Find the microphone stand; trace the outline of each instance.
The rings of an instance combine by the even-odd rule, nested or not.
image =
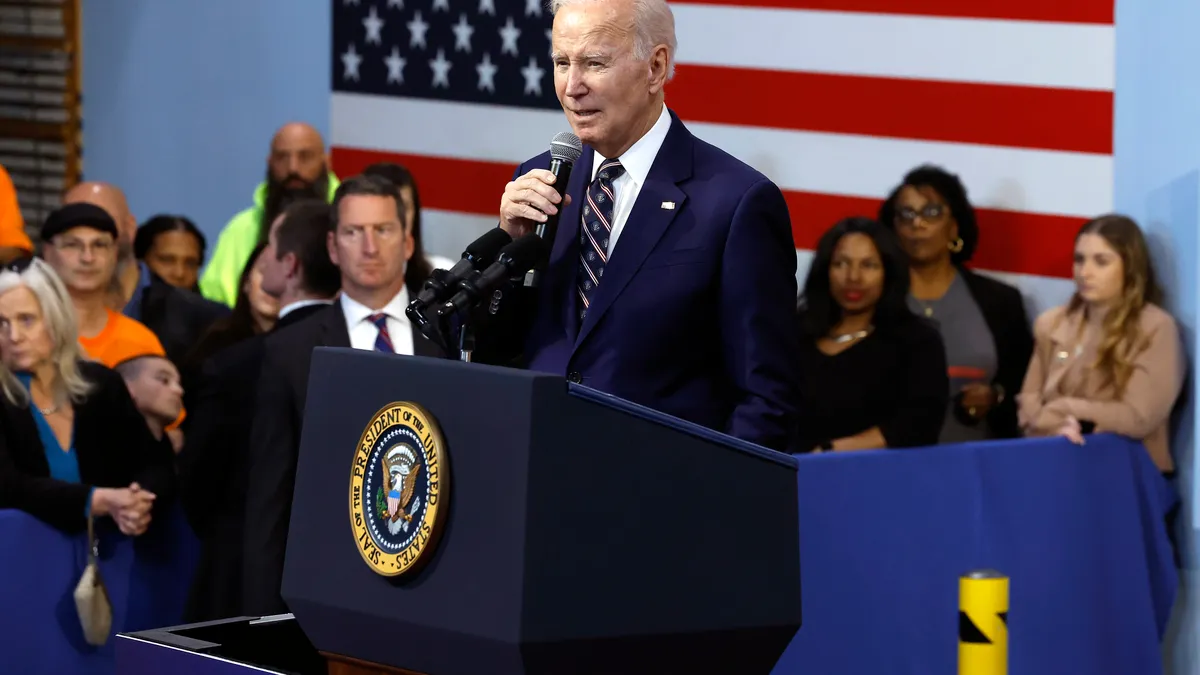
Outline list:
[[[475,336],[471,320],[465,320],[462,325],[459,334],[459,348],[460,360],[463,362],[472,362],[472,357],[475,346]]]

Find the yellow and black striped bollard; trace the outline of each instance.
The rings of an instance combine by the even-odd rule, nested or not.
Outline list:
[[[1009,607],[1009,579],[995,570],[982,570],[972,572],[959,579],[960,600],[959,623],[959,675],[1007,675],[1008,642],[1007,616]]]

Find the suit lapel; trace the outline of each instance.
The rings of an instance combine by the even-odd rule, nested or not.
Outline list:
[[[330,305],[323,316],[318,319],[322,321],[321,340],[323,346],[340,347],[350,348],[351,345],[343,307],[340,299]]]
[[[692,137],[672,112],[672,124],[621,232],[611,256],[604,269],[604,276],[596,291],[596,295],[574,342],[575,350],[580,346],[636,273],[684,205],[687,196],[677,185],[691,176],[693,158]],[[663,208],[663,202],[674,202],[674,209]],[[571,297],[576,296],[572,286]]]

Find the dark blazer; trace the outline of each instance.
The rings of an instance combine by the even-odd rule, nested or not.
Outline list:
[[[244,615],[264,615],[288,611],[280,595],[281,583],[302,424],[304,415],[312,350],[320,346],[349,348],[351,344],[341,304],[335,303],[306,320],[270,335],[265,341],[255,414],[248,451],[248,473],[243,567]],[[417,356],[442,357],[440,350],[414,327],[413,336],[414,351]]]
[[[521,288],[509,289],[494,321],[480,329],[480,343],[497,341],[483,348],[483,359],[507,364],[515,351],[523,351],[522,364],[770,448],[786,451],[794,431],[798,342],[795,332],[796,254],[787,206],[779,188],[760,173],[720,149],[694,137],[673,112],[671,126],[618,241],[585,321],[580,326],[576,283],[580,254],[579,223],[595,155],[589,146],[574,167],[567,187],[573,202],[564,208],[543,283],[533,294]],[[549,166],[548,152],[520,165],[515,175]]]
[[[1034,340],[1031,326],[1021,294],[1015,287],[977,273],[960,266],[958,270],[962,276],[970,293],[979,307],[995,343],[997,358],[997,371],[992,383],[1004,389],[1004,400],[989,412],[987,421],[993,438],[1016,438],[1022,436],[1017,421],[1016,395],[1020,392],[1034,350]]]
[[[183,364],[186,355],[204,333],[216,320],[228,315],[231,311],[227,306],[210,301],[196,293],[172,286],[151,273],[151,282],[143,291],[140,303],[140,321],[158,337],[169,359],[178,365]]]
[[[63,531],[76,532],[86,529],[85,509],[91,487],[122,488],[136,482],[157,496],[152,513],[152,522],[161,520],[168,509],[175,492],[174,454],[168,440],[156,441],[133,403],[123,379],[113,371],[96,362],[80,362],[81,373],[94,387],[85,400],[75,405],[74,440],[81,483],[71,483],[49,478],[49,468],[33,415],[28,407],[17,407],[0,394],[0,508],[18,508]]]
[[[922,318],[911,316],[879,329],[835,356],[829,356],[820,351],[816,340],[801,327],[801,364],[798,436],[795,452],[809,452],[824,442],[854,435],[878,426],[889,449],[937,445],[949,400],[949,377],[944,344],[937,328]]]
[[[258,335],[222,350],[205,361],[198,379],[199,383],[186,425],[185,445],[179,456],[182,506],[190,524],[201,541],[201,553],[186,610],[185,621],[196,622],[237,616],[241,613],[243,524],[245,517],[247,458],[255,411],[257,387],[267,335]],[[328,308],[328,303],[301,307],[290,312],[278,321],[271,332],[278,332]]]

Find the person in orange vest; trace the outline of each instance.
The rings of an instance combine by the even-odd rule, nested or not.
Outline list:
[[[24,228],[24,221],[20,208],[15,187],[3,165],[0,165],[0,263],[7,263],[19,257],[32,254],[34,250],[32,242]]]

